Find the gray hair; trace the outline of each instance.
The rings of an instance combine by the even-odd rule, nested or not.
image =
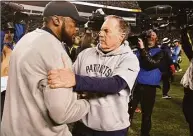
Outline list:
[[[112,18],[117,20],[119,24],[119,27],[121,32],[125,33],[124,41],[125,40],[127,39],[129,34],[131,33],[131,29],[129,23],[125,21],[122,17],[114,15],[109,15],[105,17],[105,20],[109,18]]]

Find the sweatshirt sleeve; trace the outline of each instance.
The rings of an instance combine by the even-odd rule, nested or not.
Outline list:
[[[49,115],[55,123],[60,124],[67,123],[71,123],[79,120],[84,117],[87,113],[89,109],[89,105],[87,101],[83,99],[77,100],[77,96],[72,94],[72,88],[67,88],[51,89],[47,84],[47,79],[46,79],[39,81],[39,88],[43,93],[44,97],[44,101],[47,108],[49,112]],[[70,99],[71,98],[73,99]]]
[[[155,55],[154,56],[150,56],[150,54],[145,49],[141,49],[143,50],[140,50],[140,64],[143,69],[148,70],[152,70],[158,68],[159,68],[162,63],[163,58],[164,60],[164,55],[165,55],[163,51],[161,51]]]
[[[59,43],[55,43],[55,45],[50,45],[50,43],[46,45],[45,46],[43,42],[42,44],[35,55],[33,57],[32,61],[26,61],[27,64],[29,68],[25,68],[28,69],[30,68],[30,72],[37,76],[38,76],[42,77],[38,79],[37,83],[39,84],[33,85],[38,87],[38,90],[42,92],[44,102],[47,109],[50,117],[54,122],[58,124],[69,123],[77,121],[84,117],[88,112],[89,110],[89,104],[86,100],[80,99],[82,100],[77,100],[77,94],[72,92],[72,88],[62,88],[52,89],[48,86],[47,79],[47,74],[49,70],[55,69],[59,69],[65,67],[73,68],[72,67],[72,63],[66,52],[64,50],[61,45],[56,45]],[[66,62],[64,67],[64,65],[62,59],[62,57],[64,57]],[[31,81],[33,79],[27,78]],[[29,80],[29,84],[31,83]]]
[[[117,93],[123,89],[125,89],[127,86],[127,84],[125,80],[119,76],[118,75],[111,77],[91,77],[87,76],[75,75],[76,79],[76,83],[77,83],[73,90],[76,92],[81,92],[83,91],[95,93],[105,93],[109,94],[110,93],[112,94]]]
[[[118,75],[119,76],[125,80],[129,88],[129,90],[132,90],[135,83],[136,78],[137,78],[138,73],[140,69],[139,64],[139,60],[138,62],[137,56],[132,53],[130,53],[130,54],[122,58],[121,60],[115,69],[112,76]]]

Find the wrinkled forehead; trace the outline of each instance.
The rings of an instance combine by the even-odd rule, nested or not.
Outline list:
[[[114,19],[116,18],[112,18],[108,17],[110,18],[106,18],[102,26],[102,28],[115,29],[113,28],[118,27],[118,20]]]

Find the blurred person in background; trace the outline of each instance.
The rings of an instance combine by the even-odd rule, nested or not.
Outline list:
[[[174,43],[174,47],[172,47],[172,57],[173,61],[176,71],[177,72],[181,72],[182,70],[179,64],[180,61],[179,61],[181,58],[181,48],[180,41],[177,39],[176,39],[172,42]]]
[[[133,95],[133,99],[130,104],[130,111],[129,109],[130,116],[132,121],[134,113],[134,112],[139,102],[141,105],[142,115],[141,132],[141,136],[149,136],[150,134],[149,135],[151,128],[151,116],[153,109],[155,101],[156,93],[156,88],[160,86],[161,76],[162,76],[162,72],[167,70],[167,69],[171,63],[167,53],[159,48],[157,44],[158,39],[156,34],[153,30],[149,30],[146,32],[147,37],[146,41],[139,40],[139,43],[140,49],[137,53],[138,58],[140,63],[140,71],[137,78],[137,83],[134,90]]]
[[[172,56],[171,47],[171,40],[168,38],[166,37],[162,39],[161,49],[168,53],[169,56]]]
[[[24,14],[19,12],[15,12],[15,20],[12,22],[7,22],[5,26],[1,32],[1,49],[2,53],[1,64],[1,76],[7,76],[8,74],[8,67],[11,54],[11,53],[14,48],[14,47],[16,44],[22,37],[26,32],[25,26],[26,26],[25,24],[21,24],[21,19],[23,22],[23,23],[25,22],[22,15],[26,15],[27,17],[27,14]],[[20,19],[17,18],[19,17]]]
[[[27,33],[29,28],[28,29],[29,25],[29,20],[28,22],[29,18],[29,15],[21,12],[15,12],[14,15],[14,23],[15,31],[14,40],[16,44],[26,33]]]
[[[14,39],[14,27],[12,23],[8,22],[7,24],[7,28],[3,31],[2,32],[2,36],[1,34],[2,41],[1,45],[2,49],[1,56],[1,78],[2,80],[4,79],[8,79],[8,75],[10,59],[12,51],[14,48],[15,43],[13,39]],[[1,118],[2,118],[4,106],[5,94],[6,94],[6,90],[4,87],[3,89],[5,89],[5,90],[0,90],[2,91],[1,94]],[[1,81],[1,86],[6,86],[7,81],[3,82],[4,81]],[[4,83],[6,84],[3,84]]]
[[[76,37],[75,35],[74,42],[71,48],[68,49],[70,49],[69,53],[70,51],[70,56],[73,63],[75,61],[79,52],[78,51],[79,47],[80,48],[81,39],[80,36],[77,35]]]
[[[12,28],[7,30],[6,29],[4,39],[2,44],[3,44],[2,54],[1,58],[2,56],[1,61],[1,76],[8,76],[9,62],[12,50],[14,49],[14,46],[15,44],[13,40],[14,34],[14,28]]]
[[[85,49],[93,47],[92,42],[93,42],[93,38],[92,33],[91,31],[87,31],[83,36],[81,39],[80,50],[79,52],[83,51]]]
[[[82,35],[81,39],[80,37],[75,37],[75,43],[71,49],[70,52],[72,61],[75,62],[76,59],[79,53],[84,50],[88,48],[91,48],[96,46],[93,44],[95,39],[93,38],[93,34],[91,30],[86,30],[86,32]],[[77,43],[79,44],[77,47]]]
[[[13,24],[9,22],[8,24],[8,28],[5,30],[5,34],[3,38],[2,36],[3,40],[2,53],[1,53],[2,55],[1,58],[2,56],[1,61],[1,76],[8,76],[9,62],[12,50],[14,49],[15,43],[13,37],[14,39],[14,28]]]
[[[16,44],[22,37],[26,32],[26,28],[25,30],[24,27],[27,26],[23,24],[22,26],[17,22],[18,20],[18,16],[12,16],[7,20],[4,20],[4,24],[2,24],[1,37],[1,76],[3,81],[2,82],[3,85],[1,86],[6,86],[7,81],[8,77],[9,66],[11,54],[13,49]],[[2,104],[1,113],[1,117],[3,113],[3,112],[5,96],[6,90],[3,90],[2,94],[1,92],[1,106]],[[9,20],[14,20],[11,22],[5,22]],[[15,12],[15,15],[21,12]],[[20,19],[23,19],[23,16],[21,16]],[[15,18],[15,20],[11,19],[14,18]],[[4,87],[3,89],[5,89]],[[6,84],[3,84],[4,83]]]
[[[168,94],[170,90],[170,79],[173,80],[174,80],[174,72],[173,72],[171,71],[169,66],[168,65],[168,69],[163,72],[162,73],[162,85],[163,83],[162,90],[162,98],[165,99],[171,99],[171,95],[170,97]],[[173,64],[172,56],[171,45],[171,40],[169,38],[165,37],[162,41],[162,44],[161,49],[167,53],[172,64]],[[172,67],[173,71],[174,71],[174,67]]]

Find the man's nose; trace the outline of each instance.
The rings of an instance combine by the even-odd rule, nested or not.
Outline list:
[[[98,37],[103,37],[104,36],[104,32],[102,31],[100,31],[98,35],[100,36]]]

